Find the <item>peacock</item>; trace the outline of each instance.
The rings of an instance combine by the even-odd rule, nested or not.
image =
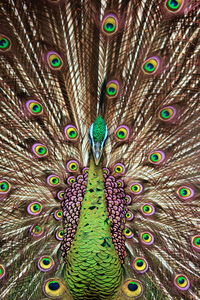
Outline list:
[[[0,4],[1,17],[0,36],[0,126],[0,283],[0,300],[43,300],[48,299],[71,300],[127,300],[131,299],[162,300],[200,300],[200,266],[199,262],[200,240],[199,214],[200,180],[199,160],[200,156],[200,68],[200,4],[197,0],[3,0]]]

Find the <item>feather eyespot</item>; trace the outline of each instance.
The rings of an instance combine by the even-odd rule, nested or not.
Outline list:
[[[180,186],[176,192],[178,196],[181,200],[186,200],[191,199],[194,195],[195,193],[193,189],[187,186],[181,186],[181,188]]]
[[[37,225],[32,225],[30,229],[29,230],[30,234],[35,237],[37,237],[41,236],[44,232],[44,228],[36,224]]]
[[[114,98],[118,96],[120,87],[119,86],[119,82],[116,80],[113,80],[109,81],[106,85],[106,91],[107,97],[111,99],[112,98]]]
[[[165,121],[165,122],[170,121],[175,117],[177,112],[175,107],[171,106],[168,106],[164,107],[159,111],[158,116],[160,120]]]
[[[139,280],[133,279],[128,279],[130,280],[126,280],[122,286],[122,290],[124,294],[125,295],[129,297],[133,297],[134,299],[140,297],[143,293],[143,288],[142,284]]]
[[[88,174],[89,172],[89,168],[88,167],[84,167],[82,171],[83,174]]]
[[[65,136],[67,140],[72,141],[76,141],[78,138],[78,131],[76,127],[72,125],[67,125],[64,129]]]
[[[63,211],[61,210],[56,210],[54,213],[54,218],[57,220],[62,220],[63,215]]]
[[[11,188],[11,184],[6,180],[0,180],[0,195],[4,195],[8,194]]]
[[[172,13],[176,13],[180,11],[183,6],[184,2],[184,0],[169,0],[165,1],[164,5],[167,10]]]
[[[56,278],[50,278],[52,279],[48,279],[44,284],[43,288],[44,292],[47,296],[52,297],[59,298],[65,294],[66,290],[65,286],[60,279]]]
[[[6,36],[2,34],[0,34],[0,52],[4,52],[9,51],[11,47],[11,43],[10,39]]]
[[[140,235],[141,242],[146,245],[150,245],[154,243],[154,237],[152,233],[148,232],[141,232]]]
[[[142,184],[141,184],[137,182],[132,182],[134,183],[131,183],[130,189],[131,193],[135,194],[136,195],[141,194],[143,192],[143,188]]]
[[[59,200],[63,200],[64,198],[64,192],[65,194],[64,190],[62,190],[57,193],[57,197]]]
[[[5,275],[6,273],[5,268],[1,263],[0,266],[0,279],[2,279]]]
[[[30,203],[27,208],[27,212],[31,215],[38,215],[40,214],[42,210],[42,206],[41,203],[40,203],[36,201],[31,203]]]
[[[67,165],[67,170],[70,172],[77,172],[79,168],[79,163],[75,160],[70,160],[69,162],[68,160],[66,167]]]
[[[126,204],[129,205],[132,203],[132,199],[130,195],[127,194],[125,197]]]
[[[132,238],[134,235],[131,229],[127,227],[125,227],[124,231],[123,229],[124,236],[128,239]]]
[[[49,271],[53,268],[55,264],[53,259],[49,256],[43,256],[39,258],[37,266],[38,266],[39,270],[45,272]]]
[[[138,273],[145,273],[148,269],[148,263],[146,259],[142,257],[138,257],[132,262],[131,267]]]
[[[26,107],[29,113],[32,115],[38,116],[43,114],[43,107],[38,101],[34,100],[30,100],[26,102]]]
[[[57,230],[56,233],[56,239],[60,241],[63,240],[64,234],[64,230]]]
[[[63,61],[61,57],[57,52],[51,51],[49,52],[48,52],[46,57],[48,65],[52,70],[59,70],[61,69],[63,65]]]
[[[70,176],[67,178],[67,182],[70,186],[71,185],[75,182],[76,182],[76,180],[75,176]]]
[[[119,188],[120,187],[124,187],[124,183],[123,180],[120,179],[116,181],[116,182]]]
[[[48,185],[54,187],[60,185],[60,180],[59,176],[55,175],[56,174],[52,174],[48,176],[46,180],[46,181]]]
[[[149,58],[143,63],[142,68],[143,72],[148,75],[155,74],[158,69],[160,65],[160,59],[157,57],[155,56],[153,56]]]
[[[177,274],[174,279],[174,283],[176,287],[180,290],[184,291],[189,289],[190,285],[190,281],[189,281],[188,277],[182,274]]]
[[[116,176],[119,176],[124,174],[126,170],[124,165],[120,163],[118,163],[114,165],[114,172]]]
[[[155,212],[155,208],[152,204],[146,203],[142,205],[140,209],[143,215],[146,216],[150,216],[154,214]]]
[[[128,211],[127,213],[126,211],[125,217],[127,221],[129,221],[133,220],[134,216],[134,215],[132,211]]]
[[[166,157],[164,152],[163,151],[159,151],[160,150],[156,151],[153,151],[149,153],[148,157],[148,161],[153,164],[162,164],[160,163],[164,162],[165,158]]]
[[[130,133],[130,129],[126,126],[124,125],[122,125],[118,127],[115,132],[115,139],[118,141],[126,141],[129,137]]]
[[[48,150],[46,146],[43,144],[37,143],[32,146],[32,151],[38,158],[42,158],[47,156],[48,154]]]
[[[101,28],[102,28],[103,33],[107,35],[107,36],[111,36],[117,32],[119,26],[119,22],[117,16],[114,14],[109,14],[105,16],[102,22]]]
[[[110,173],[110,170],[108,168],[104,167],[103,169],[103,173],[107,175],[111,174]]]
[[[196,235],[191,238],[191,243],[194,250],[199,251],[200,251],[200,235]]]

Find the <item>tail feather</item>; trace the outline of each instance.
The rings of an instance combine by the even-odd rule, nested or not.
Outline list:
[[[165,1],[161,2],[149,0],[135,1],[55,1],[51,0],[21,1],[7,0],[0,4],[2,25],[0,35],[7,37],[10,46],[6,49],[0,48],[1,71],[0,76],[0,149],[1,153],[0,188],[7,188],[6,192],[0,190],[1,209],[0,214],[0,277],[2,282],[1,299],[40,299],[44,298],[43,283],[50,278],[62,278],[63,263],[59,249],[63,234],[61,203],[63,198],[58,195],[66,190],[69,178],[80,173],[88,164],[90,152],[88,131],[99,112],[104,118],[110,133],[103,156],[103,166],[109,168],[113,176],[117,176],[125,182],[125,191],[132,199],[125,210],[134,218],[126,217],[126,227],[133,233],[133,237],[126,240],[127,255],[124,266],[124,281],[134,278],[144,285],[143,299],[199,299],[198,283],[200,271],[198,264],[199,252],[192,239],[199,234],[198,216],[200,191],[198,166],[200,151],[199,134],[200,109],[199,102],[199,19],[200,13],[198,0],[185,0],[177,13],[170,12]],[[190,280],[190,288],[185,291],[178,288],[175,282],[177,274],[184,274]],[[106,33],[103,25],[108,15],[114,17],[117,30],[112,34]],[[146,259],[148,272],[140,273],[134,266],[134,261],[138,258]],[[116,162],[125,165],[125,174],[117,175],[114,169]],[[129,299],[124,283],[118,299]],[[78,172],[69,169],[70,160],[77,160]],[[46,273],[43,258],[54,265]],[[49,181],[51,175],[60,181],[55,184]],[[77,137],[71,138],[68,133],[69,127]],[[148,234],[149,242],[143,240],[143,234]],[[144,209],[145,203],[149,210],[149,215]],[[6,271],[2,277],[2,264]]]

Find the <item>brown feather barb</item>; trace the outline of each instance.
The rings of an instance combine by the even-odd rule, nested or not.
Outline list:
[[[200,274],[199,262],[200,244],[199,210],[200,182],[199,158],[200,154],[200,103],[199,99],[200,67],[200,5],[198,0],[50,0],[2,0],[0,4],[0,148],[0,298],[6,300],[72,299],[63,279],[64,260],[73,242],[81,211],[81,205],[87,186],[87,175],[91,150],[88,134],[91,125],[99,114],[104,118],[109,132],[102,159],[105,182],[105,198],[113,242],[123,267],[123,282],[116,300],[125,300],[138,298],[149,300],[169,299],[200,300],[199,284]],[[45,289],[45,282],[54,281],[54,291],[57,283],[62,289],[61,296],[53,294]],[[85,299],[106,299],[85,295]]]

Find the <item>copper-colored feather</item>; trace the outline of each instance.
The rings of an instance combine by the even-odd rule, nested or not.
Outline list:
[[[69,182],[68,176],[73,176],[66,167],[67,161],[76,159],[79,163],[79,175],[89,163],[90,147],[88,132],[97,115],[101,113],[110,132],[103,156],[103,167],[109,168],[113,173],[113,166],[117,163],[124,164],[126,173],[119,177],[124,183],[124,191],[133,199],[127,204],[126,213],[131,212],[135,217],[130,220],[124,216],[125,226],[132,231],[134,237],[126,239],[126,257],[124,267],[124,283],[117,299],[134,299],[134,294],[129,294],[124,287],[127,279],[140,281],[144,289],[142,299],[199,299],[199,256],[200,230],[198,222],[199,217],[200,173],[199,167],[200,147],[199,57],[200,43],[200,30],[199,26],[200,6],[197,0],[175,0],[174,4],[181,3],[180,9],[171,12],[167,1],[146,0],[138,1],[103,0],[99,1],[81,0],[34,0],[2,0],[0,6],[1,27],[0,32],[0,126],[0,188],[7,187],[7,191],[0,190],[0,264],[1,300],[10,300],[39,300],[45,297],[43,286],[46,279],[55,277],[62,278],[63,257],[61,257],[59,233],[63,228],[62,221],[55,218],[55,211],[61,210],[60,191],[65,191]],[[112,34],[105,32],[102,24],[109,13],[117,19],[117,30]],[[54,267],[48,272],[43,272],[38,266],[38,261],[42,255],[53,257]],[[133,268],[133,261],[138,257],[145,258],[148,263],[148,270],[142,274]],[[189,288],[185,289],[178,288],[175,281],[178,274],[185,275],[189,282]],[[78,138],[73,140],[66,136],[66,125],[72,125],[78,131]],[[42,212],[30,215],[28,205],[38,201],[42,206]],[[120,126],[128,126],[129,132],[127,139],[119,139],[116,132]],[[28,104],[31,100],[42,106],[41,114],[31,113]],[[48,152],[47,156],[39,157],[34,148],[37,143],[44,145]],[[147,245],[140,239],[143,232],[151,233],[154,238],[154,243]],[[52,174],[60,177],[60,183],[55,188],[48,184],[47,177]],[[116,96],[108,96],[108,84],[117,82],[118,90]],[[158,64],[155,71],[148,72],[143,65],[151,59]],[[152,215],[145,215],[142,211],[143,204],[150,204],[156,209]],[[57,55],[61,62],[57,68],[53,68],[48,59],[51,55]],[[135,193],[131,188],[132,183],[140,183],[143,187],[142,193]],[[172,119],[162,117],[164,108],[174,112]],[[152,154],[161,155],[163,159],[161,163],[150,160]],[[189,190],[191,196],[180,195],[182,187]],[[38,226],[39,235],[34,234],[34,226]],[[5,41],[5,37],[10,45],[4,49]]]

